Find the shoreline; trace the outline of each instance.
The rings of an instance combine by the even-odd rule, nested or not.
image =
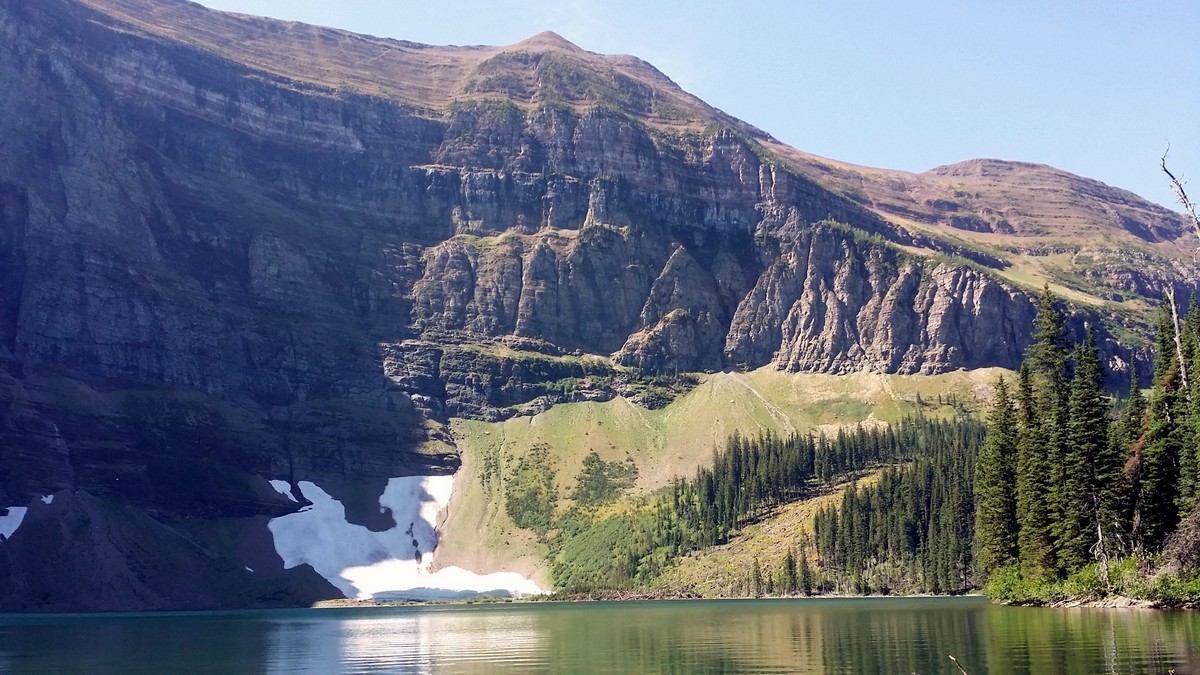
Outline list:
[[[1102,598],[1066,598],[1047,602],[1039,601],[994,601],[992,603],[1007,606],[1016,606],[1039,607],[1063,609],[1086,608],[1150,610],[1173,611],[1195,611],[1200,610],[1200,603],[1187,602],[1179,603],[1173,603],[1155,600],[1139,599],[1115,595]]]
[[[774,596],[752,597],[734,596],[704,597],[696,595],[623,592],[607,594],[576,594],[560,597],[547,597],[507,598],[483,597],[454,600],[407,601],[399,600],[381,602],[345,598],[319,601],[309,607],[316,609],[383,607],[446,606],[509,604],[614,602],[665,601],[824,600],[875,599],[891,599],[900,600],[926,598],[972,598],[985,599],[996,606],[1072,609],[1078,608],[1177,611],[1200,611],[1200,604],[1192,603],[1172,604],[1159,601],[1138,599],[1121,596],[1111,596],[1103,598],[1067,598],[1048,602],[991,600],[980,593],[956,594],[864,595],[832,594],[804,596]]]
[[[312,604],[289,607],[251,607],[208,609],[182,608],[134,611],[114,610],[75,612],[71,611],[44,611],[0,612],[0,617],[42,617],[55,615],[152,614],[182,614],[254,611],[271,611],[289,609],[345,609],[399,607],[447,607],[473,605],[523,604],[547,603],[556,604],[576,603],[673,601],[838,600],[874,600],[887,599],[898,600],[971,598],[985,600],[996,606],[1062,609],[1107,609],[1200,612],[1200,603],[1171,603],[1118,596],[1099,598],[1066,598],[1047,602],[1041,601],[991,600],[979,593],[951,595],[920,594],[902,595],[850,595],[842,594],[753,597],[703,597],[696,595],[641,593],[631,593],[578,595],[558,597],[543,596],[522,598],[500,597],[480,597],[451,600],[397,600],[379,601],[342,598],[322,600]]]

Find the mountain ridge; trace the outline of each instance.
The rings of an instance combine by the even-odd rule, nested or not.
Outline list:
[[[649,79],[633,77],[654,90],[670,93],[673,113],[686,112],[691,116],[683,120],[652,117],[650,123],[669,126],[681,121],[694,125],[703,118],[716,119],[785,154],[802,168],[813,167],[818,175],[832,173],[837,181],[860,179],[865,196],[864,205],[886,219],[907,215],[908,209],[887,208],[897,196],[880,183],[947,177],[946,170],[989,163],[994,167],[1008,167],[1009,173],[1035,168],[1044,174],[1048,165],[996,159],[968,159],[916,173],[860,166],[804,153],[777,141],[769,133],[733,118],[682,90],[675,82],[646,62],[630,55],[606,55],[587,51],[549,30],[506,46],[437,46],[349,33],[341,30],[221,12],[184,0],[158,3],[161,14],[154,12],[155,23],[134,16],[148,12],[143,0],[87,0],[83,3],[113,18],[129,21],[153,35],[172,35],[165,22],[177,22],[181,33],[188,30],[202,37],[211,31],[204,29],[209,21],[225,17],[221,27],[245,26],[244,38],[252,38],[251,26],[270,38],[267,44],[274,47],[281,38],[303,43],[295,50],[317,55],[314,45],[334,41],[330,36],[367,42],[379,48],[394,43],[402,48],[445,57],[433,70],[449,69],[458,73],[437,82],[443,92],[450,84],[458,88],[446,98],[427,100],[408,92],[424,94],[437,90],[428,83],[397,79],[379,93],[418,107],[438,108],[457,98],[482,95],[502,95],[518,104],[537,105],[539,98],[521,99],[502,86],[488,85],[486,74],[478,72],[496,59],[523,53],[579,55],[613,67],[613,71],[625,75],[649,75]],[[1131,205],[1120,189],[1054,168],[1049,174],[1057,183],[1067,182],[1071,188],[1104,186],[1092,192],[1104,199],[1116,200],[1136,211],[1134,235],[1161,244],[1180,239],[1186,229],[1181,215],[1139,198]],[[279,75],[295,77],[298,64],[274,52],[251,49],[252,39],[226,39],[213,45],[223,57]],[[935,224],[959,233],[986,226],[988,220],[999,220],[1004,234],[1013,234],[996,215],[995,205],[989,204],[965,209],[970,219],[949,217]],[[367,80],[389,82],[385,51],[360,60],[355,67]],[[335,79],[336,68],[328,74],[322,68],[305,74],[311,81],[335,89],[358,91],[353,79]],[[947,194],[930,199],[942,206],[953,203]],[[1153,218],[1164,222],[1160,228],[1144,221]],[[401,69],[402,74],[420,73],[420,69]],[[917,186],[927,190],[945,186]],[[931,210],[936,219],[941,208]]]

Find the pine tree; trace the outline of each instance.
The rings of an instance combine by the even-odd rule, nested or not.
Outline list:
[[[1062,521],[1069,502],[1066,485],[1065,438],[1068,414],[1068,404],[1066,331],[1063,316],[1056,306],[1056,299],[1046,285],[1040,300],[1032,343],[1027,351],[1025,362],[1029,367],[1034,405],[1029,409],[1030,425],[1038,428],[1028,440],[1037,446],[1029,449],[1044,455],[1044,500],[1047,522],[1046,534],[1053,553],[1049,571],[1060,571],[1054,524]]]
[[[799,584],[798,580],[796,560],[792,548],[789,546],[782,565],[782,570],[780,588],[781,592],[787,595],[796,595]]]
[[[1182,395],[1180,363],[1175,346],[1175,327],[1171,311],[1164,305],[1159,309],[1157,346],[1158,352],[1155,364],[1154,384],[1148,410],[1148,418],[1137,493],[1135,520],[1139,526],[1135,536],[1145,548],[1154,551],[1159,549],[1167,536],[1174,529],[1179,517],[1178,503],[1180,460],[1183,451],[1185,435],[1192,430],[1182,428],[1181,423],[1186,417],[1186,398]]]
[[[1102,390],[1102,376],[1094,333],[1089,327],[1085,343],[1078,346],[1075,352],[1076,373],[1070,387],[1068,431],[1064,457],[1065,479],[1061,513],[1056,534],[1060,566],[1069,573],[1078,569],[1090,560],[1098,538],[1096,527],[1102,498],[1098,472],[1107,472],[1101,463],[1108,445],[1106,415],[1108,406]]]
[[[1018,536],[1019,560],[1023,574],[1029,578],[1043,577],[1054,569],[1054,554],[1050,531],[1050,516],[1047,501],[1047,486],[1048,462],[1044,450],[1046,444],[1042,440],[1043,428],[1038,418],[1030,368],[1024,363],[1019,372],[1018,405],[1018,441],[1017,510],[1019,527]]]
[[[1181,421],[1180,493],[1178,503],[1181,517],[1190,513],[1200,505],[1200,312],[1195,295],[1192,295],[1182,329],[1182,348],[1184,363],[1188,365],[1188,389],[1183,392],[1187,400],[1181,412],[1187,417]]]
[[[1001,375],[997,380],[994,391],[994,401],[987,418],[987,436],[976,463],[974,492],[976,508],[975,538],[977,551],[977,571],[983,581],[996,569],[1015,561],[1017,557],[1017,477],[1016,473],[1017,441],[1017,416],[1005,381]]]
[[[802,547],[800,555],[799,568],[799,589],[802,594],[806,596],[812,595],[813,589],[813,573],[806,553]]]

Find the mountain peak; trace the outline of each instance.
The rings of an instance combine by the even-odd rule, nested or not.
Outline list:
[[[511,46],[522,50],[535,52],[556,51],[583,52],[581,48],[553,31],[547,30],[530,37]]]
[[[946,165],[938,166],[926,172],[928,174],[943,176],[982,176],[1006,174],[1024,171],[1032,171],[1065,173],[1048,165],[1029,162],[1015,161],[992,158],[975,158]]]

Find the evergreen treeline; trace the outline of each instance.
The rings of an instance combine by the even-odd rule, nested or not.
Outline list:
[[[983,425],[966,417],[949,423],[918,419],[901,428],[902,443],[916,459],[908,468],[886,468],[877,484],[864,488],[853,486],[844,492],[840,505],[819,510],[814,523],[816,543],[824,577],[836,592],[864,594],[900,592],[959,593],[972,587],[972,547],[975,507],[971,487],[976,457],[984,437]]]
[[[955,454],[951,447],[957,442],[971,462],[983,430],[982,425],[967,419],[950,424],[916,417],[886,428],[857,428],[829,436],[763,434],[753,438],[734,436],[713,457],[712,467],[702,467],[691,480],[678,480],[645,507],[594,522],[571,513],[559,521],[561,541],[552,547],[554,584],[565,591],[588,591],[598,589],[623,589],[651,584],[674,558],[705,547],[725,543],[730,534],[782,504],[811,496],[824,484],[836,482],[870,467],[922,459],[929,453]],[[775,585],[788,592],[808,591],[818,581],[802,547],[798,557],[789,549],[778,574],[749,573],[745,591],[753,596]],[[821,590],[830,588],[822,577]]]
[[[1045,290],[1036,320],[1034,339],[1015,383],[997,380],[993,404],[987,416],[987,438],[978,457],[975,479],[976,569],[981,582],[1003,570],[1005,583],[1062,579],[1097,563],[1103,584],[1109,585],[1109,561],[1132,554],[1145,557],[1160,551],[1183,517],[1196,510],[1200,495],[1200,353],[1200,313],[1194,300],[1184,318],[1166,301],[1158,312],[1157,351],[1150,396],[1144,398],[1135,374],[1124,414],[1110,418],[1111,405],[1100,387],[1104,376],[1091,330],[1080,344],[1068,345],[1062,317],[1049,290]]]
[[[840,430],[835,437],[791,435],[785,439],[769,432],[753,440],[736,435],[729,440],[723,452],[714,452],[712,467],[700,469],[692,481],[675,481],[671,490],[670,510],[679,522],[679,530],[690,535],[686,545],[694,548],[724,543],[732,532],[772,507],[809,496],[814,479],[826,483],[881,463],[910,459],[912,450],[906,442],[911,422],[906,421],[897,428],[857,428],[852,431]]]

